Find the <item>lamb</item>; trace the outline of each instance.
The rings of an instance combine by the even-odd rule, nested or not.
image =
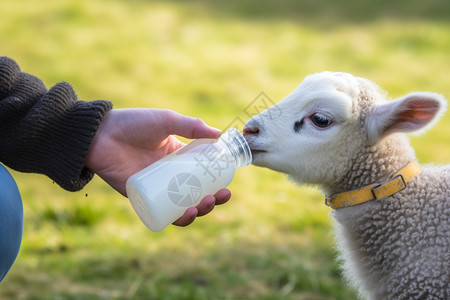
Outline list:
[[[285,173],[296,183],[316,184],[326,196],[326,201],[333,209],[335,236],[343,263],[344,274],[349,284],[358,290],[360,297],[370,299],[450,299],[450,165],[421,167],[416,161],[414,150],[410,145],[406,133],[422,132],[436,123],[445,110],[447,101],[439,94],[425,92],[415,92],[393,101],[387,101],[384,93],[371,81],[345,73],[323,72],[308,76],[291,94],[274,106],[250,119],[242,131],[252,150],[253,164]]]

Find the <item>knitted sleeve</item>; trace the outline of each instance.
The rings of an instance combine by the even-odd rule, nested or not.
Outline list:
[[[92,178],[94,173],[84,166],[90,144],[102,119],[113,106],[109,101],[99,100],[87,102],[79,100],[71,85],[65,82],[58,83],[48,91],[41,80],[29,74],[22,72],[15,61],[7,57],[0,57],[0,162],[18,171],[45,174],[67,191],[76,191],[82,189]]]

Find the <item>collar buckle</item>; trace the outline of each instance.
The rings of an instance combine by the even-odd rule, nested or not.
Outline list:
[[[387,181],[381,184],[379,184],[371,188],[372,196],[373,194],[374,199],[379,199],[384,197],[391,196],[394,194],[403,190],[406,188],[406,182],[402,174],[398,174],[398,175]]]

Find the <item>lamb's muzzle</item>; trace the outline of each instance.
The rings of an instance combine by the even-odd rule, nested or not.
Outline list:
[[[251,150],[252,154],[253,161],[251,162],[255,165],[258,165],[258,161],[260,161],[263,155],[267,153],[268,149],[264,143],[264,138],[262,135],[262,127],[260,123],[254,118],[248,121],[243,130],[243,134]]]

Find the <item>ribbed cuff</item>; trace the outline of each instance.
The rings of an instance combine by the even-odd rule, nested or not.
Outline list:
[[[93,177],[93,172],[84,166],[90,145],[103,118],[112,107],[110,101],[100,100],[88,102],[78,100],[77,96],[70,84],[63,82],[57,84],[47,91],[46,87],[39,78],[20,71],[18,64],[10,58],[0,56],[0,160],[5,164],[18,171],[44,174],[48,176],[66,190],[75,191],[82,189]]]
[[[87,102],[79,100],[73,89],[68,83],[62,82],[53,86],[33,108],[31,113],[27,117],[31,122],[24,127],[29,129],[26,139],[33,146],[30,148],[23,144],[24,148],[17,150],[22,153],[19,157],[25,160],[20,165],[27,165],[28,172],[36,172],[45,174],[63,188],[69,191],[77,191],[83,188],[93,177],[94,173],[84,166],[90,145],[103,118],[112,107],[110,101],[100,100]],[[38,122],[30,123],[37,120]]]

